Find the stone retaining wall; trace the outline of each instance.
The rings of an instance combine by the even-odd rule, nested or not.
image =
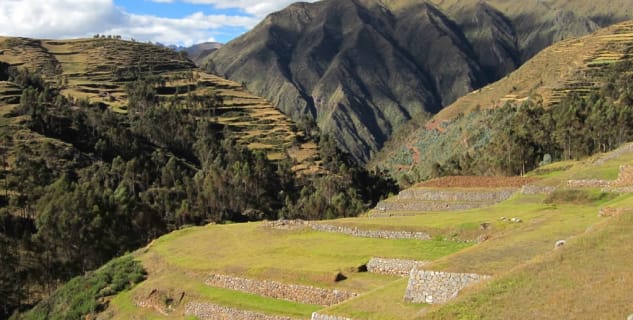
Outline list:
[[[296,318],[269,315],[250,311],[236,309],[209,303],[195,302],[190,302],[185,307],[185,316],[194,316],[203,320],[224,320],[228,319],[235,320],[293,320]]]
[[[327,306],[337,304],[356,296],[356,293],[339,290],[333,290],[294,284],[289,284],[268,280],[255,280],[216,274],[207,279],[204,283],[210,286],[223,288],[250,293],[273,298],[308,304]]]
[[[507,199],[519,189],[513,188],[504,189],[484,190],[437,190],[418,188],[412,188],[401,191],[398,195],[398,200],[413,200],[434,201],[457,202],[499,202]]]
[[[499,201],[458,202],[429,201],[423,200],[415,200],[397,201],[392,200],[380,202],[372,212],[372,216],[392,216],[391,212],[396,211],[453,211],[474,209],[494,205]]]
[[[594,179],[592,180],[568,180],[567,186],[570,188],[604,188],[609,186],[611,181],[605,180],[600,180]]]
[[[412,270],[418,267],[421,267],[429,262],[422,261],[401,259],[396,259],[382,258],[372,257],[367,264],[367,271],[369,272],[390,275],[400,276],[404,277],[409,276]]]
[[[334,316],[322,314],[320,314],[316,312],[314,312],[313,314],[312,312],[311,320],[353,320],[353,319],[345,317],[339,316]]]
[[[619,173],[617,179],[612,181],[606,180],[568,180],[568,187],[573,188],[581,188],[585,187],[596,188],[603,188],[604,191],[611,192],[627,192],[633,185],[633,165],[621,165],[619,169]]]
[[[619,170],[619,174],[617,179],[611,183],[611,186],[614,187],[633,186],[633,165],[621,165]]]
[[[402,231],[373,230],[364,230],[353,227],[348,227],[316,223],[311,224],[311,228],[316,231],[338,233],[346,234],[358,237],[391,239],[407,239],[428,240],[432,239],[430,235],[424,232]]]
[[[453,273],[434,271],[428,271],[415,269],[411,271],[408,285],[405,294],[404,300],[408,302],[419,303],[427,303],[431,304],[444,303],[456,297],[460,290],[470,285],[489,278],[489,276],[476,274],[457,273]]]
[[[594,163],[595,166],[601,165],[605,163],[606,161],[617,158],[627,153],[629,153],[633,152],[633,143],[629,143],[603,156],[595,162]]]
[[[278,219],[280,220],[264,221],[262,226],[269,228],[285,230],[294,230],[309,227],[310,223],[311,222],[299,219],[290,220],[282,219]]]
[[[521,194],[528,195],[545,194],[547,195],[553,193],[556,189],[556,187],[550,186],[530,185],[526,185],[521,188]]]

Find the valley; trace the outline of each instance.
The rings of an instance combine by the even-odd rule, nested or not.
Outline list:
[[[202,43],[188,47],[105,34],[76,39],[42,39],[0,35],[0,319],[254,319],[263,320],[466,319],[626,319],[633,317],[630,268],[633,215],[633,15],[630,0],[608,2],[553,0],[516,2],[503,0],[324,0],[293,3],[282,10],[263,15],[268,5],[232,10],[245,3],[207,5],[217,14],[196,13],[181,20],[133,13],[117,2],[113,11],[130,24],[158,19],[175,31],[185,25],[224,20],[211,38],[191,31]],[[224,45],[215,36],[244,28],[244,33]],[[153,8],[199,3],[158,1],[142,7]],[[230,23],[234,11],[249,15]]]

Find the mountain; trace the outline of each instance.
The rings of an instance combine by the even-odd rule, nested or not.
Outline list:
[[[519,4],[506,1],[494,1],[327,0],[314,3],[297,3],[269,16],[251,31],[229,43],[209,56],[217,73],[246,85],[253,92],[267,97],[281,110],[296,120],[306,116],[314,118],[323,130],[332,134],[342,148],[361,161],[367,161],[375,151],[379,150],[395,129],[416,115],[427,112],[435,113],[470,91],[505,76],[542,49],[555,41],[589,33],[602,26],[627,19],[631,13],[618,8],[630,8],[630,2],[623,0],[603,6],[594,5],[589,1],[531,1]]]
[[[222,47],[223,45],[222,43],[214,42],[205,42],[201,43],[182,49],[187,53],[189,58],[198,65],[200,65],[200,63],[203,59],[216,50]]]
[[[532,109],[541,126],[532,133],[523,132],[524,141],[529,141],[540,132],[541,136],[538,140],[551,144],[545,148],[537,141],[526,149],[539,148],[523,162],[537,165],[546,153],[558,160],[580,157],[585,151],[575,154],[564,147],[563,131],[575,132],[578,142],[586,149],[609,150],[627,139],[598,140],[613,134],[612,129],[620,126],[621,122],[631,118],[626,92],[621,90],[629,81],[627,75],[631,68],[630,50],[633,46],[633,22],[628,21],[605,28],[583,37],[561,41],[543,50],[512,73],[500,80],[468,94],[443,109],[427,121],[418,121],[416,126],[411,126],[398,130],[382,151],[371,161],[370,165],[388,169],[402,180],[405,184],[427,179],[438,173],[437,169],[449,167],[453,170],[468,172],[468,163],[477,162],[491,169],[496,168],[494,156],[486,157],[480,154],[497,139],[505,139],[523,129],[530,131],[528,121],[513,123],[505,123],[503,112],[510,120],[517,111]],[[629,136],[631,131],[624,126],[615,135]],[[521,173],[517,169],[501,173]],[[606,126],[600,126],[598,122],[606,122]],[[499,128],[503,122],[508,128]],[[555,131],[554,126],[562,127]]]
[[[436,112],[442,104],[449,102],[483,84],[483,75],[474,58],[474,52],[457,26],[435,7],[428,3],[419,3],[393,12],[376,1],[323,1],[312,4],[298,3],[271,15],[250,32],[231,42],[210,56],[219,74],[245,82],[249,89],[267,95],[285,113],[296,119],[307,115],[316,119],[320,127],[334,136],[341,146],[357,158],[363,160],[369,159],[371,151],[379,149],[395,127],[417,114],[426,111]]]

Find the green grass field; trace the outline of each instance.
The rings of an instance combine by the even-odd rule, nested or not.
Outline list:
[[[633,279],[629,272],[633,251],[622,245],[632,241],[633,217],[628,212],[611,218],[598,217],[600,208],[633,208],[633,195],[603,193],[597,189],[566,189],[566,180],[580,177],[595,179],[617,178],[612,173],[604,174],[632,161],[633,153],[629,151],[596,156],[579,162],[571,161],[552,164],[530,174],[541,179],[536,184],[560,187],[553,195],[516,195],[495,206],[473,210],[444,212],[420,212],[410,216],[348,218],[321,222],[362,229],[423,231],[431,233],[433,240],[424,241],[360,238],[334,233],[317,232],[307,228],[296,230],[279,230],[266,228],[260,223],[213,225],[184,229],[162,237],[136,253],[148,271],[150,277],[135,288],[116,297],[107,312],[119,319],[157,316],[152,310],[136,308],[132,302],[154,289],[170,292],[186,291],[185,301],[204,301],[264,313],[308,319],[313,311],[357,319],[514,319],[535,318],[614,319],[623,318],[633,307],[629,292]],[[406,303],[402,300],[408,279],[355,271],[373,256],[414,259],[431,261],[423,268],[430,270],[487,274],[493,276],[491,281],[465,289],[455,301],[441,306]],[[204,281],[212,272],[254,279],[264,279],[354,291],[361,295],[337,305],[323,307],[279,300],[204,285]],[[339,271],[349,278],[339,282],[332,280]],[[563,248],[555,249],[554,245],[559,239],[568,242]],[[509,221],[501,217],[522,219],[520,223]],[[170,316],[181,314],[182,304]],[[485,231],[479,226],[483,223],[489,224]],[[483,238],[484,242],[464,241]]]

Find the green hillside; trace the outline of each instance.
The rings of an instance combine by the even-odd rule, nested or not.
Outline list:
[[[547,153],[555,160],[575,159],[600,151],[611,150],[630,138],[630,104],[626,93],[630,85],[631,22],[624,22],[577,39],[563,41],[544,50],[517,70],[501,80],[464,96],[416,128],[397,133],[370,165],[387,168],[404,183],[412,183],[439,175],[454,174],[517,174],[536,167]]]
[[[64,40],[43,40],[20,38],[0,38],[0,257],[0,318],[9,317],[16,309],[25,310],[52,294],[57,287],[73,277],[95,269],[112,258],[141,247],[161,235],[187,226],[237,221],[253,221],[283,217],[313,219],[356,215],[374,204],[387,194],[399,190],[394,182],[357,166],[338,150],[332,139],[307,122],[297,125],[264,99],[250,94],[240,84],[203,72],[182,54],[160,46],[120,40],[110,36],[90,39]],[[85,280],[102,284],[102,276]],[[102,308],[100,303],[92,303],[86,309]],[[108,296],[100,291],[87,296]]]
[[[162,237],[132,255],[147,270],[147,280],[109,299],[109,307],[96,318],[189,318],[196,306],[212,304],[236,310],[308,320],[313,312],[355,319],[444,319],[467,318],[524,319],[526,315],[550,319],[568,317],[576,319],[623,318],[630,313],[631,303],[628,289],[633,282],[628,270],[629,250],[623,250],[622,244],[630,240],[632,196],[621,189],[569,188],[569,180],[596,179],[616,180],[610,185],[630,188],[632,149],[629,144],[611,153],[602,154],[584,160],[551,164],[529,174],[529,186],[517,191],[512,198],[491,207],[462,211],[391,213],[387,216],[371,216],[316,222],[311,224],[370,230],[424,232],[431,236],[430,240],[362,238],[344,234],[319,231],[307,224],[285,224],[255,223],[231,225],[211,225],[181,230]],[[492,279],[463,290],[456,299],[445,304],[431,305],[404,302],[403,298],[408,279],[369,272],[362,268],[373,257],[425,260],[424,270],[491,275]],[[215,274],[261,281],[274,281],[356,293],[358,296],[328,307],[270,297],[204,283]],[[454,177],[453,186],[469,185],[470,190],[486,191],[497,185],[516,185],[518,181],[506,182],[505,178],[482,179],[480,188],[475,186],[477,180]],[[462,187],[427,187],[438,194],[466,189]],[[554,248],[559,239],[567,242],[560,248]],[[402,201],[397,196],[391,201]]]
[[[184,101],[191,95],[203,99],[220,101],[222,105],[215,110],[215,122],[229,127],[236,134],[237,138],[252,150],[259,149],[265,151],[270,159],[278,160],[286,157],[286,150],[292,159],[297,160],[297,165],[311,173],[319,169],[315,163],[318,159],[315,143],[308,141],[298,144],[302,139],[294,123],[275,108],[265,99],[250,94],[239,84],[201,71],[182,55],[172,50],[156,46],[108,38],[59,41],[16,38],[4,38],[0,44],[3,53],[0,60],[14,66],[21,66],[42,72],[52,82],[60,87],[62,95],[69,95],[77,99],[87,98],[90,102],[104,105],[117,112],[125,113],[128,103],[126,89],[126,84],[145,73],[160,76],[160,82],[156,90],[160,99],[165,101],[171,98]]]

